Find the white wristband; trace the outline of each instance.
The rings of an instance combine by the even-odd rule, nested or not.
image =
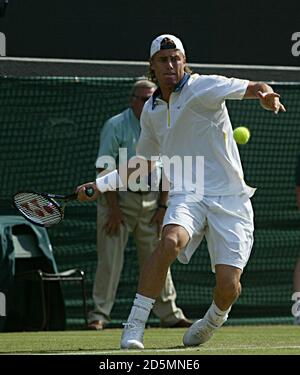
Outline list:
[[[96,183],[98,190],[102,193],[109,191],[115,191],[116,189],[124,186],[119,175],[117,170],[115,170],[103,176],[99,177],[96,179]]]

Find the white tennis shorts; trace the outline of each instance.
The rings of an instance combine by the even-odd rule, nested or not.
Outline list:
[[[169,197],[169,205],[164,218],[163,226],[170,224],[176,224],[185,228],[189,235],[190,239],[186,247],[181,252],[177,259],[182,263],[187,264],[205,236],[206,238],[211,261],[212,272],[215,272],[215,265],[220,264],[224,264],[234,266],[242,270],[246,265],[250,255],[253,243],[253,233],[254,229],[253,218],[253,212],[251,202],[247,194],[224,196],[205,196],[200,202],[190,202],[185,195],[177,194]]]

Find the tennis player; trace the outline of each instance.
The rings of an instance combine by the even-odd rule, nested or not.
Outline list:
[[[255,190],[247,185],[244,180],[242,167],[225,102],[228,99],[258,99],[262,107],[277,114],[286,110],[279,100],[279,96],[268,84],[220,76],[191,74],[187,65],[185,52],[182,42],[173,35],[165,34],[153,39],[150,50],[150,77],[159,87],[144,107],[141,119],[141,134],[136,153],[153,160],[153,156],[158,155],[186,157],[204,156],[204,179],[203,194],[199,194],[199,200],[195,199],[196,192],[188,187],[180,191],[174,188],[174,175],[168,176],[170,181],[169,205],[164,219],[162,239],[142,269],[137,293],[121,339],[121,348],[144,348],[143,339],[145,325],[154,303],[164,284],[168,269],[175,259],[187,264],[204,236],[207,240],[212,270],[215,274],[216,283],[211,304],[203,318],[198,320],[186,331],[182,341],[185,346],[195,346],[205,343],[226,321],[232,306],[241,292],[240,277],[249,258],[253,242],[253,213],[250,199]],[[79,187],[79,193],[83,201],[87,199],[83,191],[90,184]]]

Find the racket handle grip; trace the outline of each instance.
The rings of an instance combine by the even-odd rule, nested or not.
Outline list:
[[[93,187],[89,187],[85,189],[85,193],[88,197],[92,197],[94,195],[95,191]]]

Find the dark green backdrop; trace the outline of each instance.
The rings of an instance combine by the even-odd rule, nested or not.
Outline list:
[[[11,195],[19,189],[32,189],[57,193],[69,193],[79,184],[95,178],[94,164],[98,149],[100,129],[106,119],[127,107],[127,98],[134,79],[118,78],[48,78],[0,78],[0,174],[1,178],[0,209],[1,214],[17,214],[11,206]],[[300,84],[283,84],[273,86],[281,95],[288,112],[277,116],[263,110],[257,101],[230,101],[228,106],[234,127],[248,126],[252,134],[249,144],[240,147],[247,183],[258,188],[253,200],[256,230],[253,252],[243,277],[243,293],[233,309],[229,323],[243,322],[291,322],[292,275],[296,259],[300,254],[300,217],[295,205],[294,171],[300,143]],[[86,271],[89,308],[92,306],[91,292],[96,264],[96,206],[92,203],[72,203],[67,207],[65,220],[49,231],[59,270],[78,267]],[[175,263],[172,269],[178,295],[178,302],[190,318],[200,317],[210,302],[214,280],[211,272],[205,243],[203,243],[188,266]],[[127,248],[123,273],[112,315],[113,323],[118,324],[127,317],[137,285],[137,262],[134,244],[130,241]],[[68,327],[80,327],[83,323],[80,291],[78,287],[64,286],[67,309]]]

